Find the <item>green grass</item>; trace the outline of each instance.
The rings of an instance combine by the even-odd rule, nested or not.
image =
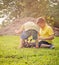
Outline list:
[[[0,36],[0,65],[59,65],[59,37],[55,37],[54,42],[54,44],[56,48],[54,49],[50,49],[38,48],[40,49],[32,48],[27,48],[17,49],[17,47],[19,44],[19,36]]]

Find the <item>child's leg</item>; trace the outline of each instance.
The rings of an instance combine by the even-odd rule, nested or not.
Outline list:
[[[34,30],[32,32],[33,39],[35,40],[36,48],[38,48],[39,47],[38,42],[38,32]]]
[[[39,47],[43,48],[41,47],[46,48],[54,49],[55,47],[56,46],[52,45],[43,44]]]
[[[39,47],[43,48],[41,47],[45,48],[49,48],[54,45],[52,45],[52,44],[45,41],[40,41],[39,43]]]
[[[50,48],[51,45],[43,44],[42,43],[40,47],[43,48]]]
[[[36,46],[36,48],[39,48],[38,41],[39,40],[35,40]]]
[[[26,45],[25,41],[26,42],[25,40],[29,37],[29,33],[28,35],[26,31],[24,31],[22,32],[20,38],[21,36],[20,43],[19,47],[21,48],[25,46]]]
[[[24,47],[25,41],[24,39],[20,39],[20,43],[19,48],[20,48]]]

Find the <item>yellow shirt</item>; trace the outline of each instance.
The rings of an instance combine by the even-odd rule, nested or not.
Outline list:
[[[43,30],[41,27],[39,33],[41,37],[45,38],[49,37],[49,36],[54,34],[53,29],[49,26],[48,27],[47,23]],[[46,40],[47,42],[52,43],[52,40]]]
[[[35,23],[28,21],[30,22],[26,22],[28,23],[23,24],[21,28],[22,28],[26,31],[31,29],[35,30],[39,32],[39,28]]]

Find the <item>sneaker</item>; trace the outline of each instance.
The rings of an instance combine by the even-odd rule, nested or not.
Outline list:
[[[54,49],[55,47],[56,46],[52,45],[51,44],[50,49]]]

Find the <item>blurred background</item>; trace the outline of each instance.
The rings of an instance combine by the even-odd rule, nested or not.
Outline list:
[[[21,25],[25,22],[30,20],[34,22],[35,22],[38,17],[43,16],[46,18],[47,23],[49,23],[49,25],[53,27],[54,31],[56,36],[59,36],[59,0],[0,0],[0,35],[15,35],[15,34],[14,30],[17,29],[19,29]]]

